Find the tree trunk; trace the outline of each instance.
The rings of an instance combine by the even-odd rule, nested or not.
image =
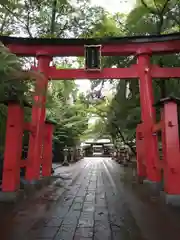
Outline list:
[[[118,133],[124,144],[128,146],[131,150],[134,155],[136,155],[136,152],[131,145],[131,144],[128,143],[122,133],[118,126],[114,123],[113,123],[115,127],[116,128]]]
[[[52,12],[51,21],[51,25],[50,32],[51,36],[53,36],[55,31],[55,27],[56,13],[57,4],[57,0],[54,0],[52,6]]]

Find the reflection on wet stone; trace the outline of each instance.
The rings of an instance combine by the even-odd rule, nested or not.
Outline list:
[[[58,227],[42,227],[44,228],[40,228],[35,230],[30,230],[29,234],[34,238],[31,239],[36,238],[53,238],[56,234],[58,230]]]
[[[39,198],[28,205],[22,206],[18,213],[12,218],[11,222],[12,227],[8,226],[8,229],[12,229],[13,236],[9,240],[36,240],[40,239],[53,240],[145,240],[142,233],[144,229],[140,229],[141,225],[137,220],[133,212],[130,203],[131,197],[134,204],[134,197],[138,201],[132,189],[126,190],[121,182],[120,177],[123,173],[122,167],[108,159],[93,158],[93,159],[86,159],[81,162],[77,163],[78,169],[83,168],[75,181],[72,181],[67,190],[61,195],[61,191],[58,190],[53,193],[53,187],[51,187],[53,201],[50,201],[49,209],[47,206],[46,199]],[[159,219],[165,218],[168,225],[162,225],[164,230],[153,232],[153,237],[149,237],[149,240],[161,240],[178,239],[180,235],[180,219],[177,210],[173,219],[173,212],[169,219],[162,209],[158,212],[164,216]],[[42,194],[50,199],[49,190],[47,190],[48,194]],[[149,221],[149,214],[147,219],[140,218],[144,222]],[[127,198],[126,191],[130,191],[130,198]],[[175,231],[178,237],[173,239]],[[148,224],[150,231],[153,224]],[[147,203],[146,208],[152,210]],[[171,228],[169,235],[165,233]],[[156,225],[160,226],[159,222],[156,222]],[[171,223],[170,218],[175,220]],[[145,204],[142,200],[140,204]],[[159,233],[161,234],[159,238]]]
[[[81,227],[83,228],[77,228],[76,230],[75,237],[78,238],[79,237],[80,238],[84,237],[85,238],[92,238],[93,236],[93,228],[91,228],[85,227],[87,228]]]

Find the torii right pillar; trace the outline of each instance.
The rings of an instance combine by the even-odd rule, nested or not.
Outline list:
[[[178,105],[180,105],[180,99],[172,97],[171,97],[161,100],[161,102],[164,106],[163,111],[163,130],[162,128],[164,139],[164,150],[163,148],[164,156],[164,169],[163,167],[164,173],[164,188],[166,195],[166,202],[169,204],[176,205],[180,206],[180,144],[179,135],[178,112]]]
[[[153,125],[155,122],[155,110],[153,106],[154,102],[152,82],[151,71],[151,65],[150,61],[151,55],[151,51],[148,49],[141,49],[137,54],[137,67],[139,79],[140,93],[141,115],[141,119],[143,124],[144,138],[145,161],[146,169],[146,181],[153,184],[154,187],[158,186],[159,188],[159,184],[161,181],[161,175],[160,170],[158,166],[159,157],[158,152],[158,147],[157,136],[152,133],[152,129]]]

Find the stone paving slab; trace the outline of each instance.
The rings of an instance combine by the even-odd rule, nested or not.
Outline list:
[[[164,209],[162,212],[160,205],[156,210],[161,216],[157,221],[154,217],[154,226],[150,220],[154,207],[148,203],[145,203],[133,193],[131,187],[125,186],[122,180],[123,171],[121,166],[109,159],[98,158],[94,159],[88,158],[76,164],[77,168],[70,166],[72,179],[67,181],[64,185],[66,189],[63,193],[58,186],[51,187],[51,194],[46,194],[46,197],[40,197],[34,200],[27,205],[23,206],[10,221],[8,227],[8,234],[4,235],[3,222],[0,226],[0,230],[1,234],[0,239],[5,240],[38,240],[42,239],[51,240],[160,240],[179,239],[180,233],[180,215],[174,215],[172,214],[166,215]],[[68,168],[63,167],[65,173],[70,175]],[[139,212],[143,213],[141,217],[136,217]],[[141,208],[142,204],[145,204],[145,208]],[[52,196],[56,197],[52,202]],[[60,167],[57,171],[61,171]]]
[[[32,240],[39,238],[44,239],[46,238],[56,240],[79,240],[83,239],[100,240],[110,240],[116,239],[120,236],[125,236],[126,240],[130,240],[120,230],[117,226],[115,232],[110,221],[114,220],[118,213],[115,205],[109,206],[110,202],[114,204],[118,200],[110,200],[117,197],[113,195],[113,190],[106,175],[103,160],[97,165],[94,158],[92,162],[89,163],[87,168],[84,168],[76,181],[71,183],[64,195],[56,204],[53,210],[51,210],[48,219],[42,220],[31,228],[28,233]],[[109,213],[114,212],[115,216],[113,216]],[[121,235],[118,233],[121,232]]]

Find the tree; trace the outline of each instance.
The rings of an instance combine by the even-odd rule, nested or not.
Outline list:
[[[142,35],[157,34],[168,33],[174,31],[176,31],[179,27],[177,20],[179,16],[178,11],[180,5],[180,1],[157,0],[155,1],[145,1],[137,1],[137,4],[130,14],[127,17],[126,25],[128,30],[128,35]],[[128,142],[135,138],[135,131],[137,123],[140,121],[140,115],[139,86],[138,81],[134,80],[132,81],[126,80],[126,86],[124,89],[124,94],[128,88],[129,92],[129,96],[123,99],[120,97],[123,95],[122,91],[122,84],[120,81],[117,91],[116,95],[112,102],[111,106],[112,108],[109,121],[110,127],[114,137],[118,136],[118,127],[120,130],[119,134],[123,141]],[[169,80],[161,81],[157,80],[153,82],[154,87],[155,101],[170,94],[175,94],[176,96],[180,96],[177,90],[179,87],[179,80],[170,79]],[[176,66],[179,61],[179,56],[177,53],[176,55],[160,56],[153,56],[152,62],[161,66],[168,66],[172,67]],[[128,61],[127,60],[123,62],[124,66],[127,66]],[[130,62],[134,62],[133,58]]]
[[[48,96],[47,107],[47,116],[57,122],[56,130],[54,135],[55,141],[59,143],[60,148],[67,146],[77,146],[83,133],[86,130],[88,122],[88,118],[87,116],[88,110],[86,107],[86,105],[78,94],[77,88],[74,81],[69,81],[65,80],[65,81],[56,82],[52,82]]]
[[[159,34],[172,32],[179,30],[179,17],[180,1],[156,0],[157,1],[147,0],[139,0],[134,8],[126,18],[121,18],[117,15],[111,16],[107,19],[105,18],[91,30],[88,36],[96,36],[101,37],[109,35],[111,36],[140,35]],[[118,82],[118,85],[115,81],[116,93],[114,98],[110,104],[107,116],[107,128],[115,142],[119,138],[126,143],[133,142],[135,138],[135,131],[137,123],[140,121],[140,116],[139,85],[137,80],[126,79],[128,80]],[[155,101],[170,94],[174,94],[179,97],[178,88],[179,90],[179,80],[171,79],[162,81],[157,80],[153,82],[154,87]],[[131,57],[111,57],[103,58],[103,67],[110,67],[114,66],[119,67],[128,67],[136,62],[136,58],[129,56]],[[152,62],[161,66],[171,66],[169,67],[178,66],[179,62],[179,54],[163,56],[153,56]],[[97,86],[103,91],[103,81],[99,80],[92,84],[92,93]]]
[[[17,0],[11,0],[7,1],[1,1],[0,6],[0,30],[2,30],[2,34],[19,34],[19,30],[28,37],[81,37],[103,37],[158,34],[167,33],[179,30],[180,16],[179,12],[180,4],[180,0],[138,0],[134,8],[128,16],[121,14],[116,14],[112,15],[100,8],[89,7],[88,1],[81,0],[72,2],[65,0],[59,0],[41,1],[27,0],[23,1]],[[140,121],[139,85],[137,80],[114,81],[106,79],[100,80],[92,81],[91,90],[89,94],[85,96],[79,94],[73,81],[65,81],[50,83],[49,88],[47,106],[47,116],[56,120],[58,124],[55,135],[55,139],[64,145],[76,144],[82,137],[82,133],[87,132],[88,117],[93,116],[99,117],[97,122],[91,129],[92,133],[99,131],[99,137],[103,134],[109,134],[115,142],[120,139],[128,144],[134,140],[136,124]],[[156,100],[171,93],[179,96],[179,80],[167,81],[153,81],[155,100]],[[102,67],[128,67],[137,61],[133,56],[127,57],[103,57],[102,62]],[[178,66],[179,62],[179,54],[167,56],[153,56],[152,62],[161,66]],[[107,102],[107,98],[103,94],[103,90],[107,81],[116,89],[115,96]],[[61,62],[61,67],[70,66],[69,63]],[[25,83],[24,87],[28,89],[29,86]],[[81,58],[78,63],[81,64]],[[27,91],[24,95],[27,97]]]
[[[16,98],[21,103],[27,100],[28,93],[29,89],[29,87],[24,80],[28,80],[31,81],[30,73],[25,73],[27,72],[22,71],[22,63],[19,58],[17,58],[14,54],[10,53],[8,49],[1,44],[0,47],[0,60],[1,58],[0,67],[1,82],[0,87],[0,133],[1,131],[0,140],[0,153],[4,152],[3,151],[5,137],[6,121],[7,111],[7,107],[3,104],[2,104],[5,100],[12,99]],[[28,111],[26,108],[26,113],[28,113]]]
[[[86,31],[100,19],[103,13],[103,9],[99,8],[89,7],[89,1],[81,0],[74,1],[71,3],[67,0],[26,0],[22,1],[18,0],[12,0],[6,1],[0,3],[1,8],[0,9],[1,18],[0,23],[3,31],[0,33],[21,35],[22,33],[29,37],[66,37],[74,35],[77,36],[82,32]]]
[[[85,32],[101,19],[104,12],[102,8],[89,7],[89,1],[79,0],[72,2],[65,0],[23,0],[14,0],[4,1],[6,0],[0,2],[0,34],[9,35],[14,35],[19,36],[24,35],[28,37],[66,37],[71,36],[76,37]],[[81,97],[78,94],[74,81],[60,81],[62,82],[49,84],[49,88],[47,104],[47,117],[57,120],[57,126],[55,134],[55,139],[64,145],[76,145],[80,137],[87,125],[87,118],[84,104]],[[16,94],[18,98],[25,97],[30,101],[33,102],[33,97],[29,90],[32,88],[32,85],[26,82],[21,82],[20,79],[24,80],[23,76],[16,76],[17,81],[10,79],[6,81],[7,76],[10,77],[10,70],[18,64],[18,75],[23,63],[27,61],[27,59],[22,59],[22,63],[16,58],[14,63],[11,58],[3,58],[2,61],[1,67],[6,73],[6,77],[3,78],[4,82],[1,81],[0,86],[0,94],[1,98],[4,98],[4,93],[10,93],[16,90]],[[1,110],[2,115],[1,120],[2,128],[5,129],[6,113],[2,105]],[[61,60],[62,67],[70,66],[68,62]],[[73,98],[74,103],[70,104],[71,100]],[[32,64],[34,59],[29,59]],[[30,120],[28,114],[25,116]],[[4,130],[2,135],[4,140]]]

